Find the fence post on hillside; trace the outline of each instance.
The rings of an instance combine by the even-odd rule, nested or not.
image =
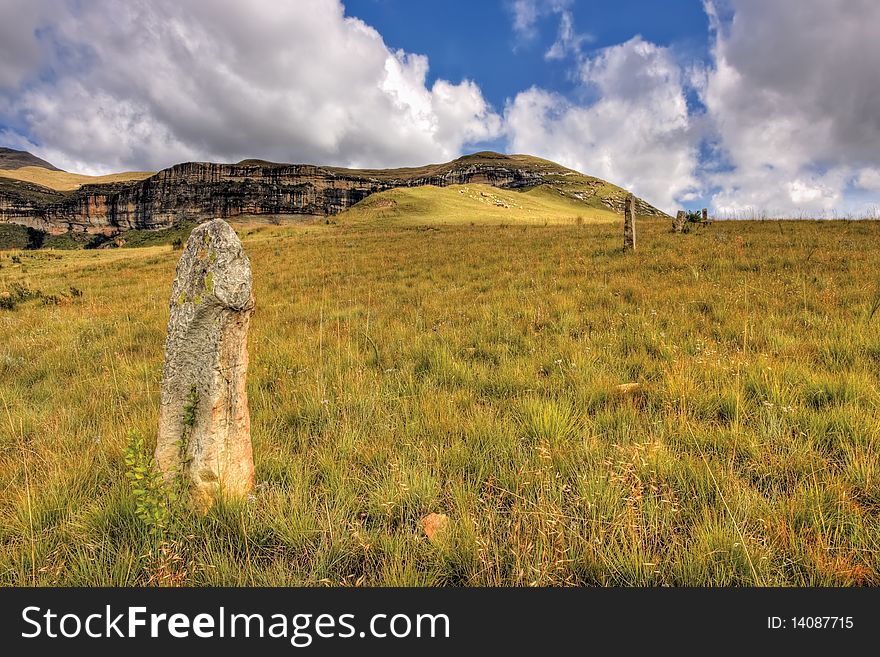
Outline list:
[[[634,197],[630,194],[625,198],[624,207],[624,243],[623,248],[624,252],[635,250],[636,245],[635,226],[634,222],[635,208]]]
[[[675,218],[673,222],[673,228],[674,232],[679,234],[683,233],[685,225],[686,219],[686,214],[684,210],[678,210]]]

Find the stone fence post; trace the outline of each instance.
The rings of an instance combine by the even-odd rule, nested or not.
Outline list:
[[[673,229],[675,233],[683,233],[686,221],[686,214],[684,210],[678,210],[675,218],[673,222]]]
[[[247,333],[254,302],[250,264],[240,241],[231,227],[220,218],[199,225],[193,230],[178,263],[170,300],[170,315],[165,349],[159,427],[155,456],[159,467],[169,480],[178,477],[189,490],[194,507],[205,512],[221,495],[240,496],[249,493],[254,479],[248,403],[245,383],[248,364]]]
[[[634,222],[635,208],[634,198],[631,194],[626,197],[624,205],[624,243],[623,248],[625,252],[635,250],[636,245],[635,224]]]

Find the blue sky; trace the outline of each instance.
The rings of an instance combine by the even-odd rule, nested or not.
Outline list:
[[[349,14],[362,19],[379,30],[388,46],[428,55],[431,65],[429,84],[438,78],[453,80],[470,77],[479,84],[485,97],[497,107],[503,107],[506,99],[535,84],[565,93],[577,93],[577,86],[571,78],[570,62],[565,60],[546,60],[543,56],[557,38],[558,13],[549,12],[537,19],[533,37],[525,39],[512,28],[513,3],[458,0],[436,3],[415,2],[402,0],[350,0],[345,4]],[[574,2],[569,8],[574,20],[575,30],[589,35],[590,40],[584,43],[583,50],[586,54],[623,42],[640,33],[648,41],[676,48],[683,58],[705,58],[708,53],[708,20],[700,0],[619,0],[615,2]]]
[[[349,166],[404,166],[443,161],[483,148],[535,154],[624,186],[666,211],[705,206],[722,217],[880,215],[880,96],[875,77],[880,65],[880,3],[875,0],[617,0],[451,0],[441,3],[367,0],[10,0],[0,5],[0,145],[27,149],[67,170],[94,173],[136,169],[155,170],[186,160],[235,161],[248,157]]]

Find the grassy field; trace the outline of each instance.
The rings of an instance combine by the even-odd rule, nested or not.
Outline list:
[[[181,512],[172,535],[159,550],[136,514],[122,456],[133,431],[154,445],[169,290],[179,252],[168,246],[100,251],[0,252],[0,384],[0,583],[8,585],[708,585],[880,585],[880,289],[880,224],[873,222],[719,222],[684,235],[671,234],[669,221],[639,220],[637,253],[621,254],[621,222],[547,225],[482,225],[352,220],[343,216],[336,225],[238,227],[253,265],[257,306],[251,325],[249,386],[257,485],[251,500],[220,505],[203,518]],[[434,542],[427,542],[419,519],[431,512],[448,514],[449,524]],[[633,382],[641,389],[622,395],[615,386]]]
[[[48,169],[36,166],[26,166],[16,169],[0,170],[0,177],[36,184],[58,191],[72,191],[78,189],[83,185],[88,184],[123,182],[134,180],[142,180],[154,175],[154,172],[127,172],[96,176],[92,176]]]

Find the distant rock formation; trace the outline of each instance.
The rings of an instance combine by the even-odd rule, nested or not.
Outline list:
[[[50,232],[72,230],[111,234],[121,230],[166,228],[182,220],[196,221],[247,214],[326,216],[341,212],[373,193],[397,187],[483,183],[503,188],[529,188],[543,184],[564,184],[567,177],[575,176],[584,183],[582,189],[571,192],[572,198],[585,201],[595,197],[606,207],[622,213],[625,191],[601,181],[538,158],[485,152],[463,157],[449,163],[413,168],[378,170],[360,170],[308,165],[279,164],[248,159],[237,164],[187,163],[173,166],[143,180],[104,184],[88,184],[70,192],[60,192],[22,181],[0,179],[0,222],[16,223]],[[637,212],[644,216],[666,216],[662,212],[642,200],[636,199]]]

